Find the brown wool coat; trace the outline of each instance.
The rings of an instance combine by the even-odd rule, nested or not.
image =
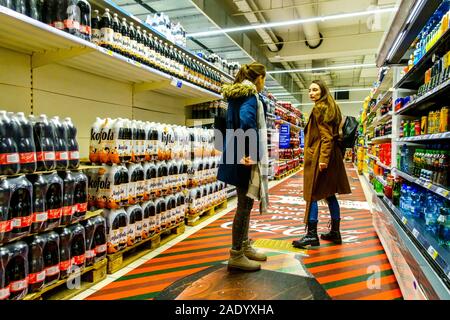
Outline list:
[[[320,118],[320,112],[316,106],[312,111],[307,125],[305,129],[304,168],[304,198],[306,202],[305,223],[307,223],[309,216],[310,202],[324,199],[336,194],[350,194],[351,190],[346,172],[341,149],[337,144],[339,136],[339,127],[322,122]],[[328,168],[320,172],[319,169],[319,163],[328,163]]]

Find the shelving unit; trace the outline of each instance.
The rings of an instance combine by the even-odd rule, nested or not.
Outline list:
[[[386,142],[390,142],[392,139],[392,134],[384,136],[373,138],[370,142],[373,144],[377,144]]]
[[[423,142],[441,140],[445,140],[450,139],[450,132],[447,132],[443,133],[431,134],[415,136],[411,137],[407,137],[397,138],[397,142],[414,142],[418,143]]]
[[[391,170],[392,169],[391,166],[388,166],[383,163],[382,162],[378,160],[377,162],[376,162],[378,166],[382,167],[387,170]]]

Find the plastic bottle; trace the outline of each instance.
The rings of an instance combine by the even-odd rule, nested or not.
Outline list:
[[[82,220],[86,216],[88,205],[88,178],[83,172],[79,171],[74,173],[75,184],[74,189],[74,206],[77,206],[73,216],[73,221],[78,221]]]
[[[9,240],[11,236],[12,226],[12,220],[11,211],[9,210],[10,206],[11,194],[11,188],[6,178],[0,178],[0,244]]]
[[[75,177],[71,171],[63,171],[58,173],[63,182],[63,205],[61,215],[61,225],[66,225],[70,224],[73,220],[76,212],[76,206],[74,198],[75,194]]]
[[[48,218],[45,229],[47,230],[55,228],[59,226],[61,222],[62,211],[63,203],[63,180],[55,173],[50,174],[45,174],[44,177],[46,179],[48,187],[47,189],[45,206],[48,212]]]
[[[69,164],[68,141],[67,127],[61,122],[58,116],[56,116],[51,119],[51,124],[54,126],[56,135],[55,147],[56,167],[57,170],[66,170]]]
[[[67,117],[66,119],[65,117],[63,124],[67,129],[67,133],[68,151],[69,164],[68,168],[71,169],[76,169],[78,168],[80,163],[79,146],[76,138],[77,134],[77,130],[73,123],[72,122],[71,118]]]
[[[114,32],[112,25],[112,19],[108,8],[106,8],[104,13],[101,19],[101,36],[100,45],[111,50],[113,50]]]
[[[23,112],[18,112],[20,113],[15,114],[13,118],[14,125],[17,129],[18,136],[16,141],[18,146],[20,166],[20,172],[25,173],[33,173],[36,169],[36,151],[35,147],[33,129],[32,125],[25,116]]]
[[[28,287],[28,292],[37,292],[41,290],[44,286],[46,274],[44,263],[43,253],[45,242],[44,238],[38,235],[34,235],[33,237],[29,238],[27,242],[29,249],[28,259],[29,265]]]
[[[6,284],[6,268],[9,258],[10,254],[6,247],[0,247],[0,301],[8,299],[10,295],[10,288],[9,284],[10,283]]]
[[[107,251],[106,236],[106,220],[102,216],[98,216],[94,218],[93,219],[94,223],[96,227],[95,230],[94,234],[95,252],[95,261],[98,261],[104,258],[106,258]]]
[[[127,24],[126,18],[122,18],[120,31],[121,35],[123,50],[123,55],[130,57],[132,56],[131,51],[131,39],[130,39],[128,23]]]
[[[48,120],[46,115],[41,115],[33,121],[34,140],[36,149],[37,165],[37,171],[48,171],[56,169],[56,158],[55,149],[56,133],[54,128]]]
[[[78,269],[78,271],[83,271],[85,267],[86,240],[85,239],[85,230],[80,224],[71,225],[71,226],[67,228],[71,231],[72,235],[70,246],[70,253],[71,257],[72,271]]]
[[[72,235],[71,229],[65,227],[58,230],[59,235],[60,265],[60,278],[62,279],[66,278],[70,275],[72,268],[72,262],[71,257],[70,246]]]
[[[33,205],[31,227],[30,233],[37,233],[41,232],[45,230],[46,221],[48,220],[48,213],[45,206],[45,198],[47,190],[47,183],[42,174],[27,176],[27,178],[32,184],[33,196],[32,194]]]
[[[91,7],[88,1],[84,0],[78,0],[77,5],[79,7],[80,11],[80,36],[85,40],[90,41],[91,39]]]
[[[33,19],[40,21],[42,21],[42,17],[41,13],[42,13],[43,0],[26,0],[26,4],[25,2],[26,8],[26,15],[32,18]]]
[[[7,264],[5,268],[5,286],[10,287],[10,291],[9,300],[17,300],[21,299],[25,297],[28,291],[28,277],[29,273],[28,264],[28,245],[22,241],[17,242],[13,243],[6,246],[6,250],[10,253],[10,256]]]
[[[65,31],[75,36],[80,36],[81,13],[81,8],[77,5],[78,1],[79,0],[65,0],[66,2],[66,9],[64,17],[64,31]]]
[[[43,252],[45,268],[46,268],[46,273],[45,286],[48,286],[59,280],[60,276],[60,263],[59,240],[59,235],[53,231],[48,232],[42,235],[45,239],[45,244]]]
[[[438,200],[435,196],[430,193],[428,193],[427,198],[427,205],[424,209],[424,213],[426,228],[429,231],[435,234],[437,233],[437,228],[438,208],[439,208],[438,204]]]
[[[13,239],[29,234],[31,228],[32,214],[32,184],[27,180],[25,176],[20,176],[16,178],[9,178],[8,184],[9,184],[11,189],[10,212],[12,220],[11,222],[12,226],[11,239]]]
[[[93,14],[91,20],[91,29],[92,27],[91,34],[91,41],[96,44],[99,45],[100,45],[101,39],[101,21],[99,15],[99,11],[97,10],[93,10]]]
[[[17,134],[17,128],[14,128],[15,125],[7,115],[6,111],[0,111],[0,175],[8,175],[17,174],[20,169],[20,161],[17,143],[19,137],[15,135]]]
[[[27,12],[26,7],[26,0],[12,0],[14,4],[14,10],[19,13],[26,15]]]

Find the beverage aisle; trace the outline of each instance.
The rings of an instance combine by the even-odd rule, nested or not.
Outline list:
[[[322,286],[332,299],[375,299],[382,300],[401,299],[402,295],[386,255],[373,227],[371,214],[355,169],[349,166],[347,169],[353,194],[339,199],[343,218],[342,227],[343,245],[338,246],[322,241],[321,246],[307,251],[308,256],[303,258],[303,263]],[[234,210],[177,244],[87,297],[90,300],[98,300],[123,299],[127,300],[154,299],[166,288],[178,280],[226,261],[231,241],[231,226]],[[300,172],[271,189],[271,214],[261,215],[255,212],[252,216],[250,237],[254,240],[261,239],[273,239],[291,241],[304,233],[303,215],[304,203],[299,193],[302,183],[302,174]],[[319,225],[319,233],[324,232],[328,224],[328,211],[326,207],[320,206],[321,221]],[[378,270],[379,281],[372,281],[374,277],[373,270]],[[269,255],[269,259],[277,260],[277,255]]]

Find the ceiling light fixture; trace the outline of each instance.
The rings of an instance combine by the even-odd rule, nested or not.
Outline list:
[[[359,103],[363,103],[366,101],[336,101],[339,105],[344,104],[352,104]],[[299,103],[301,104],[296,104],[300,106],[314,105],[313,103]]]
[[[330,92],[334,93],[335,92],[352,92],[365,91],[369,91],[373,88],[350,88],[346,89],[344,88],[341,88],[337,89],[330,89]],[[295,94],[300,94],[307,93],[308,91],[308,89],[304,89],[304,90],[300,92],[286,93],[271,93],[275,96],[287,96]]]
[[[211,36],[228,33],[251,30],[277,27],[316,22],[321,22],[333,20],[352,18],[360,16],[366,16],[383,13],[394,12],[398,10],[398,7],[389,7],[385,8],[364,11],[341,14],[332,15],[328,16],[316,17],[305,19],[301,19],[278,22],[251,25],[247,26],[223,29],[208,31],[201,32],[188,34],[187,37],[194,38],[206,37]]]
[[[371,64],[355,64],[351,65],[335,66],[327,67],[313,68],[299,69],[279,70],[268,71],[267,73],[270,74],[292,73],[305,72],[325,71],[330,70],[341,70],[359,68],[372,68],[376,67],[376,66],[375,62]]]

